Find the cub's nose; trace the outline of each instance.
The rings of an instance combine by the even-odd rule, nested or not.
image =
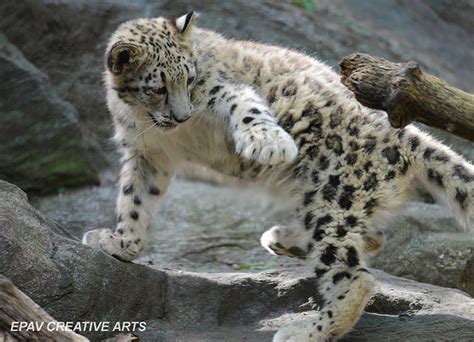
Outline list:
[[[183,115],[178,115],[172,111],[170,113],[174,120],[178,122],[178,123],[182,123],[188,120],[191,116],[191,110],[189,113],[181,114]]]

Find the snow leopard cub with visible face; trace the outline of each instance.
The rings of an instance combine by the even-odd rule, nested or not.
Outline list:
[[[357,322],[373,290],[375,280],[366,267],[366,254],[380,247],[381,238],[372,230],[404,203],[416,177],[436,196],[444,199],[466,229],[473,226],[474,167],[460,156],[412,126],[399,130],[391,128],[384,113],[363,107],[339,81],[338,75],[321,62],[291,50],[244,41],[229,40],[213,32],[192,27],[196,15],[190,13],[175,20],[160,18],[135,20],[122,24],[112,36],[107,48],[105,79],[108,105],[115,125],[115,140],[122,155],[122,164],[117,209],[117,230],[97,229],[84,234],[83,242],[124,260],[136,259],[145,244],[147,228],[154,217],[157,204],[164,194],[176,168],[184,161],[199,163],[225,174],[256,183],[286,194],[294,204],[295,218],[293,225],[273,227],[262,235],[261,244],[272,253],[305,259],[318,277],[318,287],[325,304],[317,318],[303,326],[288,326],[275,335],[274,341],[325,341],[342,336]]]

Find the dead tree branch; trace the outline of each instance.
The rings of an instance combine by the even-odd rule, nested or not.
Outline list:
[[[88,339],[71,331],[62,331],[54,329],[47,330],[47,323],[56,321],[51,316],[19,289],[6,277],[0,275],[0,340],[13,341],[28,341],[32,340],[49,341],[61,341],[84,342],[89,341]],[[12,331],[10,329],[12,322],[44,322],[40,331],[27,331],[27,328],[20,331]]]
[[[428,125],[442,129],[474,142],[474,95],[465,92],[454,87],[434,76],[423,72],[417,64],[412,61],[405,63],[393,63],[383,59],[364,54],[356,53],[346,57],[340,62],[342,83],[354,93],[358,101],[367,107],[386,111],[393,127],[402,128],[414,120]]]

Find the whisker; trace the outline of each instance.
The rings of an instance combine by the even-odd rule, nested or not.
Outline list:
[[[134,120],[135,122],[142,123],[146,123],[153,122],[153,120],[149,118],[145,120]]]
[[[136,139],[143,134],[153,127],[156,126],[157,126],[155,122],[152,122],[154,123],[145,129],[134,138],[135,139]]]

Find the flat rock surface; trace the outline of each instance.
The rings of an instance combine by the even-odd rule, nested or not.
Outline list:
[[[274,225],[284,223],[288,213],[284,204],[270,199],[268,195],[253,188],[243,189],[224,187],[176,179],[172,183],[158,212],[157,217],[150,229],[149,242],[141,258],[137,262],[179,268],[192,271],[227,271],[243,269],[258,270],[303,263],[287,258],[279,258],[272,256],[260,246],[259,240],[262,233]],[[67,227],[76,237],[81,238],[84,231],[100,227],[115,227],[115,186],[108,187],[94,187],[36,199],[34,205],[52,219]]]
[[[270,341],[275,330],[286,324],[302,322],[316,316],[317,312],[309,310],[318,305],[318,298],[314,291],[314,279],[301,272],[283,270],[281,271],[265,271],[251,274],[235,273],[199,274],[199,278],[195,278],[196,273],[173,271],[167,272],[170,277],[170,295],[180,299],[173,302],[168,320],[149,322],[147,331],[138,335],[148,341],[155,339],[166,341]],[[383,272],[374,270],[378,283],[375,293],[363,316],[353,331],[341,341],[440,341],[444,340],[469,341],[474,337],[474,300],[458,291],[446,289],[391,276]],[[194,299],[181,297],[183,288],[191,294],[195,294]],[[185,320],[185,324],[175,323],[174,316]]]

